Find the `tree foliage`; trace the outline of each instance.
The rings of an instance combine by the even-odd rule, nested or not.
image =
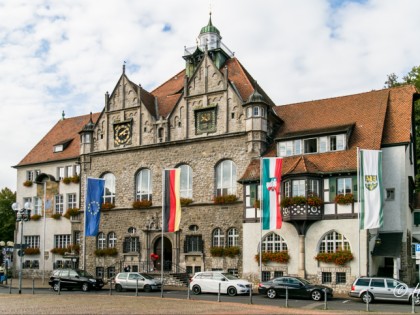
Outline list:
[[[15,225],[16,219],[15,214],[11,207],[16,200],[16,193],[12,192],[9,188],[5,188],[0,191],[0,241],[14,241],[14,235]]]
[[[414,66],[402,79],[402,81],[398,81],[398,76],[394,73],[387,75],[387,81],[385,81],[385,87],[388,88],[395,87],[408,84],[412,84],[416,87],[419,92],[420,90],[420,66]],[[420,170],[420,128],[415,128],[416,153],[417,159],[417,170]],[[415,126],[419,126],[420,122],[420,100],[416,100],[414,103]],[[416,185],[417,191],[420,191],[420,173],[416,177]]]

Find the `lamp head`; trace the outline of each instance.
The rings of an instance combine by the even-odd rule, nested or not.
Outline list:
[[[12,204],[12,208],[15,212],[19,211],[19,203],[16,202]]]
[[[0,246],[4,247],[5,246],[5,242],[4,241],[0,241]]]

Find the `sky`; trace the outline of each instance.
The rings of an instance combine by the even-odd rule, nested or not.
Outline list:
[[[6,187],[16,191],[16,172],[14,168],[63,115],[70,117],[102,111],[106,92],[112,92],[122,72],[122,65],[126,64],[126,73],[130,80],[151,91],[184,68],[184,47],[194,47],[201,28],[208,24],[210,10],[213,24],[220,30],[222,40],[277,105],[281,105],[383,89],[388,74],[394,73],[401,79],[415,66],[420,66],[420,42],[418,38],[420,30],[420,1],[415,0],[165,0],[0,0],[0,147],[0,190]]]

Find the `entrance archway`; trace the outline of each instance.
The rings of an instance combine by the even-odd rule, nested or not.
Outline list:
[[[172,244],[170,240],[166,237],[163,237],[163,253],[164,271],[170,271],[172,268]],[[160,237],[155,241],[154,248],[154,253],[160,256],[161,256],[162,252],[162,237]],[[160,270],[160,264],[161,260],[159,257],[158,262],[158,266]]]

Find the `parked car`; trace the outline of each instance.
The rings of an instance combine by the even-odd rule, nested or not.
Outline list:
[[[160,290],[162,285],[161,279],[156,279],[151,276],[147,274],[136,272],[122,272],[117,274],[115,278],[115,287],[116,291],[120,292],[123,290],[128,290],[133,289],[135,290],[138,284],[138,289],[143,290],[146,292],[150,292],[156,290]]]
[[[220,286],[220,294],[227,294],[230,296],[234,296],[238,294],[245,294],[249,293],[252,287],[251,283],[246,280],[240,279],[230,273],[218,271],[208,271],[204,272],[198,272],[191,278],[189,286],[190,290],[195,294],[199,294],[203,292],[214,293],[219,293],[219,284]]]
[[[333,298],[333,289],[329,287],[322,285],[313,284],[306,280],[302,278],[296,277],[278,277],[268,281],[260,283],[258,289],[259,294],[266,295],[268,298],[273,299],[277,297],[286,297],[286,288],[288,297],[299,298],[310,298],[315,301],[319,301],[325,298],[325,291],[327,294],[327,298]]]
[[[414,304],[420,305],[419,289],[411,288],[406,284],[396,279],[384,277],[359,277],[353,282],[349,296],[359,298],[365,303],[369,300],[369,304],[375,300],[403,301],[412,302],[413,294],[415,297]]]
[[[80,289],[85,292],[92,289],[99,290],[104,286],[103,280],[95,277],[89,273],[83,270],[73,269],[58,269],[53,271],[53,273],[49,280],[49,285],[53,288],[54,292],[65,288],[69,290],[76,289]]]

